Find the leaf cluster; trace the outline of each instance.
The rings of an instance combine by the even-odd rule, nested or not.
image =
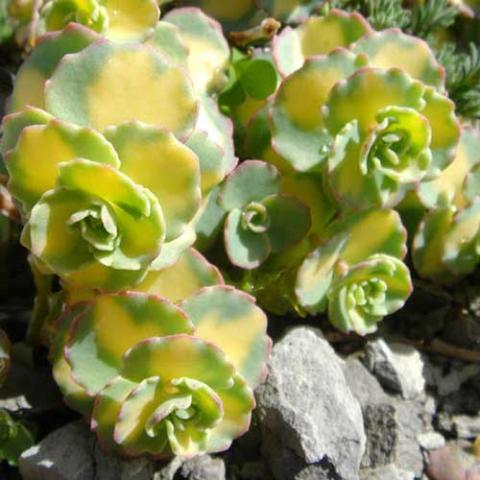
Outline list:
[[[475,119],[480,118],[480,48],[472,42],[469,45],[468,51],[460,52],[454,43],[448,42],[437,50],[437,57],[444,66],[446,70],[446,85],[450,97],[455,104],[457,113],[464,117]]]
[[[400,28],[406,32],[424,39],[434,48],[438,60],[446,69],[446,86],[450,97],[456,105],[456,111],[461,116],[474,119],[480,117],[480,54],[479,47],[472,42],[466,51],[454,42],[450,41],[440,43],[438,37],[439,32],[452,27],[458,19],[460,9],[446,0],[433,0],[415,1],[413,5],[409,7],[403,0],[334,0],[329,3],[329,8],[338,8],[362,13],[376,29],[395,28]]]

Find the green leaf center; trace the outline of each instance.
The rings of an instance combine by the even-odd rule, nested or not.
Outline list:
[[[87,242],[92,250],[98,250],[106,252],[112,252],[117,248],[120,240],[117,227],[113,213],[105,204],[101,205],[93,205],[92,207],[78,211],[71,215],[67,223],[73,228],[76,228]]]
[[[386,299],[386,294],[388,287],[385,281],[375,277],[370,279],[361,281],[362,282],[350,284],[347,288],[347,309],[357,309],[359,308],[367,314],[372,314],[372,310],[384,303]]]
[[[426,119],[413,109],[398,107],[389,107],[380,111],[377,116],[378,124],[368,135],[363,145],[363,154],[360,163],[360,170],[365,175],[373,175],[380,173],[392,181],[400,183],[409,183],[421,180],[430,166],[431,160],[431,154],[429,149],[431,140],[431,129]]]
[[[241,225],[244,230],[248,230],[255,233],[262,233],[268,230],[270,224],[270,220],[267,209],[262,203],[256,202],[251,202],[242,210],[241,221]]]
[[[169,442],[173,452],[180,452],[188,447],[189,442],[196,441],[207,436],[209,430],[217,426],[223,417],[223,405],[217,394],[206,384],[190,378],[182,377],[170,381],[164,389],[165,395],[161,404],[155,408],[147,420],[145,426],[145,432],[150,437],[167,438]]]

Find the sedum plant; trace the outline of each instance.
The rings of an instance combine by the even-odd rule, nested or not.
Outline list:
[[[285,27],[273,40],[271,50],[273,63],[282,79],[274,92],[256,102],[232,93],[235,84],[226,91],[226,109],[235,121],[238,148],[244,159],[257,158],[275,166],[279,172],[281,193],[295,198],[310,210],[311,224],[303,230],[294,224],[301,216],[291,214],[282,217],[298,235],[297,240],[267,259],[250,265],[235,258],[230,237],[225,246],[230,263],[249,272],[239,277],[238,284],[257,296],[262,305],[279,315],[293,309],[300,316],[326,313],[331,323],[340,330],[363,335],[374,332],[382,318],[399,310],[412,292],[411,274],[404,260],[407,250],[407,226],[415,266],[420,274],[440,281],[440,276],[430,275],[424,265],[423,254],[431,264],[441,242],[444,252],[437,262],[448,265],[454,279],[471,272],[477,264],[476,242],[478,227],[473,219],[476,204],[474,139],[472,135],[463,131],[453,103],[446,94],[444,71],[426,42],[396,29],[375,31],[360,14],[327,9],[324,16],[312,16],[299,24]],[[223,224],[225,232],[233,230],[222,212],[224,190],[228,188],[229,177],[215,199],[209,203],[199,222],[200,230],[214,236]],[[449,230],[449,240],[436,234]],[[198,243],[199,248],[208,248],[211,241]],[[251,193],[255,180],[242,190]],[[245,168],[252,161],[248,160],[237,169]],[[261,214],[249,214],[260,221]],[[465,242],[465,228],[471,232]],[[454,200],[459,203],[452,209],[450,203]],[[428,228],[429,217],[434,223]]]
[[[371,33],[355,14],[345,15],[334,10],[326,17],[309,20],[309,29],[323,29],[322,22],[335,25],[351,33],[335,40],[340,49],[332,50],[333,45],[318,45],[309,40],[309,30],[303,25],[277,42],[275,51],[280,65],[290,74],[281,85],[272,106],[272,142],[275,149],[295,169],[301,171],[324,168],[332,192],[345,207],[366,208],[377,206],[394,206],[420,182],[437,177],[453,160],[459,135],[459,129],[452,102],[443,94],[443,80],[441,68],[424,42],[395,30]],[[323,56],[306,59],[304,55],[319,55]]]
[[[99,287],[113,290],[139,282],[149,268],[160,269],[174,262],[180,253],[195,241],[193,221],[200,209],[202,200],[236,163],[229,139],[228,123],[205,93],[198,93],[179,63],[170,59],[157,47],[158,37],[150,39],[149,44],[121,44],[101,39],[92,31],[72,23],[62,31],[46,37],[32,53],[20,70],[9,105],[11,113],[5,117],[3,151],[8,172],[10,190],[21,204],[26,221],[21,241],[32,252],[40,270],[58,275],[67,283],[79,286]],[[177,28],[166,21],[161,27],[180,41]],[[204,16],[195,11],[185,13],[203,20]],[[205,82],[205,70],[193,72]],[[42,165],[40,176],[37,165]],[[133,69],[124,69],[128,63]]]
[[[226,179],[219,193],[218,203],[227,213],[224,230],[225,249],[231,262],[235,265],[247,269],[252,269],[261,265],[271,253],[277,253],[287,249],[300,241],[309,230],[311,221],[308,209],[294,197],[286,195],[280,192],[280,176],[274,167],[263,162],[257,161],[245,161]],[[284,222],[286,218],[290,219],[289,223]]]
[[[128,43],[86,22],[74,23],[42,37],[19,71],[3,125],[2,151],[9,176],[8,186],[19,205],[24,223],[21,242],[28,248],[38,292],[33,323],[29,331],[49,345],[54,375],[68,404],[86,416],[104,448],[128,456],[148,455],[160,457],[222,451],[248,429],[254,403],[253,390],[265,378],[270,341],[266,334],[266,316],[249,295],[224,285],[220,271],[191,247],[196,238],[196,223],[210,197],[236,165],[231,121],[221,114],[214,95],[223,87],[230,50],[217,23],[196,8],[173,10],[155,25],[151,33]],[[66,21],[82,17],[77,4],[51,1],[42,12],[45,21],[54,17],[60,29]],[[60,278],[62,291],[52,291],[55,276]],[[75,9],[63,18],[64,7]]]
[[[372,209],[356,214],[352,213],[331,223],[325,236],[330,239],[315,249],[304,259],[296,273],[295,284],[295,295],[300,306],[308,312],[316,313],[328,310],[329,319],[336,327],[345,332],[354,331],[363,335],[375,331],[378,322],[386,315],[393,313],[402,307],[412,290],[409,270],[402,260],[406,252],[406,233],[399,215],[393,210]],[[376,239],[367,239],[364,232],[376,228],[377,234]]]
[[[254,389],[265,378],[270,341],[266,333],[267,318],[257,303],[276,314],[327,315],[332,325],[344,333],[373,334],[384,317],[400,310],[413,290],[412,265],[420,276],[448,285],[475,270],[480,260],[479,140],[474,130],[464,127],[445,87],[445,72],[425,41],[396,29],[377,31],[360,14],[333,9],[322,1],[193,2],[142,1],[92,0],[84,1],[49,0],[28,20],[37,43],[18,72],[3,124],[2,153],[8,174],[8,188],[17,201],[24,225],[21,241],[28,250],[38,292],[30,336],[48,345],[54,376],[68,404],[86,418],[104,449],[126,456],[186,456],[223,451],[248,428],[254,403]],[[230,32],[237,49],[230,49],[221,27]],[[12,1],[11,15],[24,3]],[[379,10],[369,16],[379,25]],[[224,284],[224,278],[246,292]],[[159,7],[168,12],[159,20]]]
[[[266,317],[251,297],[230,287],[220,285],[203,288],[175,303],[163,297],[140,292],[95,295],[91,300],[70,305],[59,319],[51,352],[55,376],[69,403],[88,416],[101,444],[107,449],[130,456],[148,454],[157,457],[215,452],[228,448],[232,440],[247,430],[254,405],[253,390],[265,376],[265,362],[270,343],[265,335]],[[116,340],[112,343],[111,330],[116,332]]]

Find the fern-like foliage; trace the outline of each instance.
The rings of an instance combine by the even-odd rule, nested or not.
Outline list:
[[[411,11],[410,22],[406,29],[409,32],[425,39],[430,40],[430,36],[437,31],[447,28],[453,25],[459,13],[458,7],[453,5],[447,0],[425,0],[427,1],[415,3]]]
[[[364,15],[375,29],[380,30],[393,27],[404,28],[409,24],[410,18],[410,11],[402,7],[402,0],[332,0],[327,4],[331,8],[336,8],[351,11],[356,11]]]
[[[447,78],[447,88],[450,97],[455,103],[457,113],[462,116],[475,119],[480,119],[480,48],[472,42],[467,52],[459,52],[454,44],[448,43],[442,49],[439,53],[439,59],[446,68]]]
[[[450,27],[454,22],[459,12],[458,7],[450,4],[449,0],[416,0],[411,8],[406,7],[404,1],[400,0],[332,0],[328,3],[331,8],[338,8],[350,11],[356,11],[362,13],[369,21],[375,29],[382,29],[396,27],[420,37],[427,39],[435,32],[441,29]]]

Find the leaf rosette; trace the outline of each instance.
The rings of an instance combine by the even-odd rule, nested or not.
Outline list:
[[[406,253],[406,231],[397,212],[389,209],[371,209],[355,214],[349,214],[331,223],[325,233],[326,240],[310,252],[302,261],[296,273],[295,286],[295,295],[299,307],[312,314],[328,311],[330,320],[336,327],[346,331],[354,331],[363,335],[374,330],[379,320],[393,311],[390,307],[376,310],[386,312],[368,320],[369,303],[362,303],[361,308],[365,307],[365,313],[361,309],[356,313],[356,305],[350,302],[352,317],[349,321],[349,314],[344,302],[345,298],[338,297],[341,288],[345,289],[342,294],[358,295],[354,292],[359,289],[358,300],[363,302],[360,290],[375,292],[375,285],[381,285],[375,279],[377,274],[386,271],[390,268],[402,278],[402,286],[403,297],[399,295],[405,301],[410,291],[408,268],[403,264],[402,260]],[[382,284],[379,288],[386,292],[391,288],[396,291],[395,284]],[[376,231],[375,237],[365,236],[365,231]]]
[[[370,257],[366,260],[350,267],[345,264],[337,264],[336,268],[337,272],[328,293],[328,313],[330,322],[340,330],[346,332],[354,332],[363,335],[376,331],[377,325],[384,317],[397,311],[402,307],[412,291],[412,287],[409,270],[403,262],[395,257],[383,254],[378,254]]]
[[[73,274],[93,263],[98,263],[108,269],[132,271],[142,273],[158,255],[165,237],[165,224],[163,214],[157,199],[151,192],[133,183],[127,176],[110,166],[101,165],[96,162],[80,159],[67,162],[59,167],[59,175],[56,188],[45,193],[33,207],[23,233],[23,244],[52,271],[63,277]],[[145,236],[141,238],[137,235],[137,229],[141,229]],[[100,177],[104,180],[101,186],[96,179]]]
[[[340,204],[350,209],[365,209],[375,207],[393,207],[401,201],[407,192],[415,189],[421,182],[435,179],[453,161],[460,134],[459,125],[454,113],[454,105],[443,93],[444,72],[425,42],[394,29],[374,33],[361,17],[332,11],[327,17],[314,18],[279,37],[274,48],[274,57],[280,70],[288,74],[280,86],[271,108],[272,147],[296,171],[326,171],[330,188]],[[313,40],[320,36],[308,34],[324,24],[337,33],[325,42]]]
[[[59,320],[56,337],[50,353],[54,364],[54,375],[69,403],[89,418],[103,447],[128,456],[147,454],[157,457],[215,452],[228,448],[232,440],[246,431],[254,405],[253,390],[265,376],[265,362],[270,343],[265,335],[266,317],[249,296],[230,287],[214,286],[200,289],[176,305],[160,296],[137,292],[94,296],[89,301],[72,305]],[[117,333],[114,340],[110,335],[113,328]]]
[[[201,190],[201,168],[198,156],[166,130],[138,122],[131,122],[107,129],[105,137],[89,127],[78,127],[66,122],[53,119],[42,125],[30,125],[22,129],[15,147],[7,153],[7,167],[10,173],[10,190],[22,203],[27,216],[22,241],[50,273],[55,273],[72,286],[105,288],[110,290],[124,287],[140,281],[150,267],[159,269],[174,263],[179,254],[196,240],[192,223],[200,206]],[[17,121],[27,117],[37,110],[26,110],[8,117],[5,122],[6,130],[11,133]],[[37,174],[36,165],[43,165],[42,175]],[[166,172],[160,176],[155,174],[159,169]]]
[[[271,253],[279,253],[291,247],[301,241],[309,231],[311,227],[311,216],[308,208],[295,197],[281,193],[280,177],[278,171],[272,166],[260,161],[250,160],[242,163],[226,180],[219,193],[218,203],[227,213],[224,229],[225,248],[231,262],[235,265],[245,269],[254,269],[261,265]]]
[[[158,270],[174,264],[179,255],[195,241],[194,220],[200,209],[202,196],[214,188],[235,165],[231,126],[209,97],[200,101],[183,67],[159,50],[158,45],[114,43],[104,39],[100,41],[94,32],[76,24],[71,24],[62,31],[46,36],[20,69],[10,103],[10,114],[5,117],[2,149],[10,176],[9,188],[22,206],[26,222],[23,240],[46,272],[57,273],[70,288],[96,287],[111,290],[131,286],[141,280],[149,267]],[[177,27],[165,22],[162,27],[164,35],[177,35]]]

